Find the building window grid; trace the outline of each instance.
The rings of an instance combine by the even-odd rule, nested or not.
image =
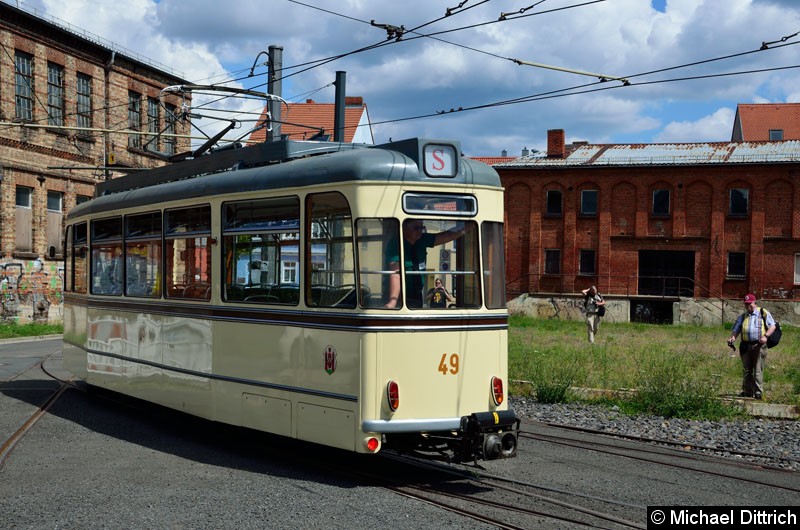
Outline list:
[[[63,193],[56,191],[47,191],[47,210],[54,212],[63,212]]]
[[[34,89],[33,66],[33,56],[23,52],[18,51],[15,55],[15,115],[17,119],[29,121],[33,121],[33,105]]]
[[[176,138],[173,136],[176,132],[176,124],[177,120],[176,115],[176,107],[169,105],[164,106],[166,110],[165,121],[165,131],[166,135],[164,138],[164,153],[171,156],[175,154]]]
[[[546,193],[546,215],[551,216],[559,216],[563,214],[563,196],[561,191],[557,190],[548,190]]]
[[[584,249],[579,251],[579,275],[587,276],[588,275],[596,275],[596,251],[594,250]]]
[[[749,211],[749,189],[743,188],[731,188],[729,191],[729,216],[736,217],[743,217],[748,215]]]
[[[561,254],[560,249],[545,249],[545,261],[544,274],[557,275],[561,273]]]
[[[158,100],[153,98],[147,98],[147,131],[152,134],[147,135],[147,149],[150,150],[157,151],[159,146],[158,143],[158,139],[160,112],[160,105]]]
[[[781,129],[773,129],[769,130],[769,140],[772,141],[782,141],[784,138],[784,131]]]
[[[596,216],[598,212],[598,190],[582,190],[581,195],[580,214],[584,216]]]
[[[129,130],[137,132],[141,130],[141,98],[140,94],[133,92],[129,92],[128,101],[128,126]],[[130,134],[128,138],[128,148],[141,148],[141,138],[139,134]]]
[[[746,279],[746,252],[728,252],[726,277],[729,279]]]
[[[668,217],[671,212],[670,208],[671,198],[671,194],[669,189],[665,189],[654,189],[652,192],[652,207],[651,212],[653,216],[662,217]]]
[[[796,285],[800,285],[800,253],[796,254],[795,253],[794,268],[794,284]]]
[[[16,186],[16,206],[30,209],[32,206],[32,188],[21,186]]]
[[[48,101],[47,105],[48,113],[48,125],[55,126],[64,126],[64,67],[54,63],[47,63],[47,87]]]
[[[92,128],[92,77],[78,72],[76,82],[76,104],[77,126],[81,128]]]

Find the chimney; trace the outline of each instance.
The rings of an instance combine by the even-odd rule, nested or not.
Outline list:
[[[506,150],[504,148],[501,152],[501,157],[505,157],[504,158],[508,156],[508,154]]]
[[[553,129],[547,131],[547,154],[548,158],[565,158],[565,134],[563,129]]]
[[[345,99],[345,105],[348,106],[362,106],[363,104],[363,97],[359,96],[346,96]]]
[[[524,157],[529,155],[529,151],[528,151],[527,147],[524,147],[521,152],[521,156]]]

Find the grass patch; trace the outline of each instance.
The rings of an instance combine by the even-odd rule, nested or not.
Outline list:
[[[25,324],[3,323],[0,326],[0,339],[48,335],[59,334],[63,334],[63,324],[29,323]]]
[[[611,390],[636,389],[636,393],[619,406],[631,412],[644,412],[671,417],[714,418],[736,415],[738,411],[720,403],[719,396],[736,396],[741,390],[742,367],[738,352],[729,349],[725,342],[730,333],[730,325],[718,327],[652,325],[635,323],[602,323],[595,344],[588,344],[585,321],[540,320],[515,315],[510,318],[509,339],[509,379],[529,381],[515,390],[537,396],[541,393],[545,400],[570,400],[569,386]],[[780,346],[768,351],[765,372],[765,399],[775,403],[800,405],[800,338],[794,328],[786,327]]]

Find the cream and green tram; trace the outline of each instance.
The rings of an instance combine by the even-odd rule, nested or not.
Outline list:
[[[376,453],[382,448],[443,454],[456,461],[514,456],[519,422],[507,403],[507,312],[505,307],[503,233],[503,193],[497,173],[486,165],[461,157],[458,142],[413,139],[376,146],[283,141],[218,153],[101,183],[95,198],[72,209],[66,221],[64,355],[67,368],[90,384],[213,420],[362,453]]]

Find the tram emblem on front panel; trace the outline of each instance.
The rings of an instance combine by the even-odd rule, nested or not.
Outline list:
[[[325,371],[330,375],[336,370],[337,362],[337,354],[335,349],[332,345],[328,345],[324,350],[323,357],[324,355],[324,361]]]

